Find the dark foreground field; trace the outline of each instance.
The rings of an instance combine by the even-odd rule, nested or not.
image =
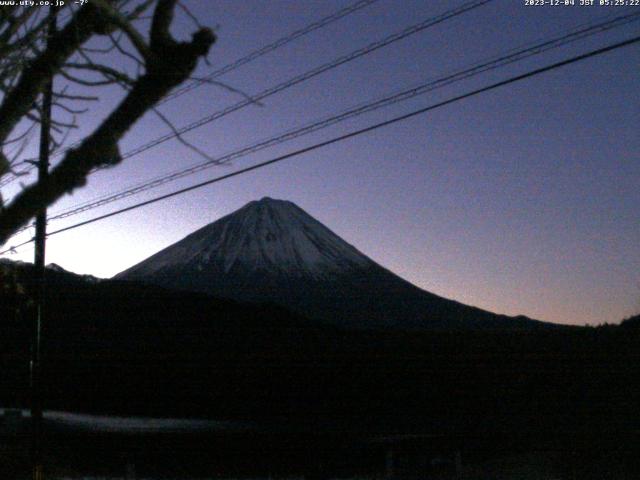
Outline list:
[[[620,327],[595,328],[549,328],[517,331],[349,331],[318,325],[273,306],[247,306],[196,295],[121,283],[88,284],[63,274],[52,274],[44,336],[44,400],[47,409],[103,414],[226,419],[259,425],[258,431],[238,435],[121,437],[65,431],[49,426],[59,450],[50,450],[50,462],[64,464],[66,459],[117,468],[129,452],[136,452],[139,470],[163,464],[165,473],[188,465],[196,476],[200,467],[238,475],[299,474],[329,476],[342,472],[344,476],[380,474],[386,470],[389,445],[406,456],[411,467],[442,457],[445,465],[459,452],[465,466],[478,465],[503,457],[520,458],[542,451],[565,478],[590,478],[574,469],[602,471],[602,465],[634,471],[640,425],[640,331],[631,321]],[[28,309],[23,298],[5,295],[0,337],[0,406],[28,406]]]
[[[58,432],[49,425],[44,461],[47,478],[69,480],[142,478],[151,480],[170,479],[211,479],[215,478],[254,479],[258,478],[363,479],[404,478],[474,480],[498,479],[521,480],[577,479],[592,480],[610,479],[623,480],[638,479],[640,472],[638,437],[611,439],[577,437],[573,434],[558,434],[553,441],[542,439],[533,447],[530,443],[531,437],[506,435],[489,432],[484,437],[426,436],[386,436],[372,435],[265,432],[246,434],[166,434],[124,435],[100,433]],[[20,480],[29,478],[28,439],[12,437],[3,439],[0,449],[0,473],[3,478]]]

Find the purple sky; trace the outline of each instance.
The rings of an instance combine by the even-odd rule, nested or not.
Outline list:
[[[542,320],[575,324],[615,322],[640,310],[640,75],[640,47],[632,46],[447,106],[401,123],[194,192],[50,238],[46,259],[73,271],[109,277],[252,200],[264,196],[292,200],[372,259],[426,290],[498,313],[523,314]],[[343,66],[187,134],[186,138],[215,157],[309,122],[557,34],[579,24],[634,11],[634,7],[572,7],[528,7],[520,0],[499,0],[424,31]],[[231,86],[252,95],[291,77],[462,3],[455,1],[380,0],[374,4],[219,78]],[[186,0],[201,23],[218,27],[219,40],[210,54],[211,66],[201,65],[197,73],[203,75],[347,5],[349,1],[204,1]],[[474,78],[235,161],[232,166],[213,168],[133,198],[50,224],[53,230],[350,131],[570,56],[639,34],[639,21],[626,26]],[[116,169],[96,173],[88,187],[54,206],[52,212],[201,161],[199,156],[173,140],[128,160]],[[209,84],[160,107],[178,128],[242,99],[238,95]],[[166,126],[149,115],[121,142],[124,153],[166,132]],[[176,34],[184,35],[196,28],[182,15],[176,21]],[[9,258],[31,260],[34,251],[29,246]],[[87,133],[99,116],[83,118],[83,132]],[[117,98],[106,94],[96,112]]]

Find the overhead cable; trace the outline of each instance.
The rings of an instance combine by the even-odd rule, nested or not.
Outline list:
[[[130,211],[179,195],[237,176],[328,146],[417,116],[453,103],[529,78],[615,50],[640,42],[640,35],[630,39],[604,47],[515,76],[469,92],[393,118],[333,138],[277,157],[228,174],[213,178],[170,193],[78,223],[50,232],[47,236],[51,236],[78,228]],[[1,255],[21,246],[31,243],[33,239],[0,252]]]
[[[130,158],[169,140],[221,118],[227,115],[292,87],[333,69],[429,28],[482,6],[493,0],[474,0],[447,11],[442,14],[427,19],[349,53],[327,63],[321,65],[267,89],[259,93],[206,116],[174,131],[157,138],[123,154],[122,159]]]
[[[219,77],[271,52],[301,37],[326,26],[340,19],[374,3],[379,0],[362,0],[350,5],[287,35],[234,61],[229,63],[200,79],[196,79],[172,92],[159,102],[161,104],[172,100],[207,83],[209,81]]]
[[[471,66],[384,97],[375,101],[362,104],[342,112],[285,132],[207,161],[148,180],[114,193],[108,194],[68,208],[50,216],[50,220],[62,219],[144,192],[215,166],[219,166],[269,147],[318,131],[338,123],[417,96],[488,71],[500,68],[513,63],[584,38],[591,35],[618,27],[631,21],[640,20],[640,12],[637,12],[580,28],[555,38],[541,42],[529,47],[510,51],[504,55],[483,63],[478,63]]]
[[[173,91],[159,102],[159,104],[165,103],[178,97],[210,81],[253,61],[306,35],[312,32],[325,27],[347,16],[372,4],[380,0],[359,0],[354,3],[336,11],[325,17],[311,23],[282,37],[271,43],[251,52],[250,53],[227,64],[208,74],[204,78],[194,80],[180,88]],[[21,176],[27,174],[36,168],[31,166],[26,169],[11,177],[0,181],[0,188],[12,182]],[[58,156],[72,148],[73,145],[57,152],[52,156]]]

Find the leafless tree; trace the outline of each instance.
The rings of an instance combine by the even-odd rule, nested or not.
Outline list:
[[[122,161],[118,143],[128,130],[146,113],[155,110],[155,106],[167,93],[190,77],[200,59],[206,56],[216,37],[210,29],[197,26],[189,41],[177,41],[170,31],[177,6],[189,13],[177,0],[91,0],[76,8],[67,6],[56,12],[60,27],[48,33],[50,16],[43,7],[0,6],[0,182],[20,175],[25,147],[42,118],[41,96],[50,79],[56,76],[53,104],[59,114],[52,119],[51,148],[61,148],[68,132],[78,127],[76,118],[87,111],[88,105],[98,100],[103,89],[116,86],[122,89],[121,99],[91,132],[64,150],[47,179],[23,187],[10,202],[0,202],[0,245],[27,223],[43,208],[86,184],[88,176],[97,169],[116,165]]]

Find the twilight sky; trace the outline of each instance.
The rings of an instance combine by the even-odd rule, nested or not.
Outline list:
[[[418,286],[436,294],[499,313],[520,314],[547,321],[576,324],[615,322],[640,311],[640,46],[634,45],[446,106],[433,112],[177,197],[50,238],[46,258],[72,271],[110,277],[254,199],[266,196],[291,200],[374,260]],[[636,7],[572,6],[525,6],[525,0],[498,0],[406,38],[186,134],[185,138],[215,157],[335,113],[554,36],[582,24],[640,10]],[[219,78],[231,87],[253,95],[292,77],[463,3],[459,1],[379,0],[369,6]],[[233,161],[232,165],[212,168],[125,200],[51,223],[50,231],[315,143],[577,54],[639,34],[640,20],[625,26],[461,82]],[[185,0],[200,23],[216,27],[219,38],[210,55],[210,67],[202,63],[197,72],[202,75],[354,2],[339,0],[215,0]],[[204,160],[173,139],[130,159],[115,169],[95,173],[88,186],[49,209],[55,212]],[[239,95],[214,85],[204,85],[159,108],[179,128],[243,99]],[[147,115],[120,144],[124,153],[169,131],[155,116]],[[71,141],[88,132],[118,95],[108,90]],[[177,16],[175,34],[184,37],[196,28],[185,15]],[[33,248],[28,245],[8,258],[32,261]],[[21,243],[32,231],[15,237],[8,245]]]

